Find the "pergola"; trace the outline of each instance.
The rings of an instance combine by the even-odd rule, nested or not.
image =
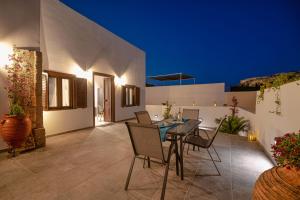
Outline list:
[[[160,75],[152,76],[148,76],[148,78],[152,80],[165,81],[174,81],[179,80],[181,86],[182,84],[182,80],[194,80],[194,84],[195,84],[196,78],[193,76],[188,74],[180,73],[176,73],[172,74]]]

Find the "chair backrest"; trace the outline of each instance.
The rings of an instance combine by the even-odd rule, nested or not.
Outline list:
[[[199,116],[199,109],[183,109],[182,117],[186,119],[193,119],[198,120]]]
[[[138,111],[140,112],[135,112],[136,118],[138,122],[138,123],[150,125],[152,124],[152,121],[148,112],[146,111]]]
[[[154,125],[148,125],[129,122],[125,122],[129,132],[130,137],[134,152],[136,156],[140,155],[147,156],[161,160],[165,160],[163,152],[162,144],[160,136],[160,132],[158,126]]]
[[[226,116],[222,118],[214,133],[213,137],[210,139],[209,140],[207,148],[208,147],[209,148],[213,142],[221,127],[223,123],[227,117],[228,116]]]

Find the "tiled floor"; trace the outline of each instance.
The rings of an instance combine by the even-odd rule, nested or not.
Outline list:
[[[7,159],[5,153],[0,154],[0,199],[42,200],[47,199],[78,199],[82,200],[87,199],[159,199],[162,185],[163,168],[158,164],[152,163],[151,169],[142,167],[142,161],[138,160],[133,171],[133,175],[127,192],[123,190],[132,156],[132,150],[128,134],[123,123],[110,126],[96,128],[48,138],[46,148],[20,155],[13,159]],[[259,174],[273,166],[256,142],[247,142],[245,138],[223,134],[219,134],[215,141],[215,146],[223,162],[217,164],[221,172],[222,176],[195,176],[195,173],[205,175],[212,175],[216,173],[211,161],[207,160],[208,156],[205,150],[191,152],[187,157],[185,152],[185,180],[181,181],[175,174],[174,155],[171,164],[166,194],[166,199],[225,199],[250,199],[254,183]]]

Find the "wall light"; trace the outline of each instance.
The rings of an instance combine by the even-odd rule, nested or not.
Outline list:
[[[92,80],[92,72],[88,70],[87,71],[83,70],[80,66],[76,66],[76,65],[71,68],[73,68],[72,73],[76,75],[76,77],[80,78],[84,78],[90,81]]]
[[[115,84],[118,86],[122,86],[126,85],[126,80],[124,76],[120,77],[117,77],[116,75],[115,80]]]
[[[11,55],[13,52],[13,47],[10,45],[6,43],[0,43],[0,67],[4,67],[6,65],[10,64],[9,55]]]

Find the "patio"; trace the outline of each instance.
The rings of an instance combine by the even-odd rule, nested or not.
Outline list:
[[[128,134],[124,123],[117,123],[110,126],[94,128],[47,138],[47,147],[23,154],[15,158],[7,160],[6,153],[0,153],[0,199],[103,199],[159,199],[162,185],[163,166],[152,162],[151,169],[142,167],[142,160],[137,161],[133,173],[128,192],[124,191],[125,182],[133,152]],[[245,137],[233,136],[221,133],[217,137],[214,144],[223,162],[217,164],[222,176],[195,176],[195,174],[212,175],[216,173],[211,161],[207,160],[208,156],[206,150],[196,151],[190,151],[189,155],[185,155],[185,178],[182,182],[175,172],[175,156],[172,157],[165,199],[213,199],[250,199],[255,180],[263,171],[272,167],[273,165],[257,142],[248,142]]]

